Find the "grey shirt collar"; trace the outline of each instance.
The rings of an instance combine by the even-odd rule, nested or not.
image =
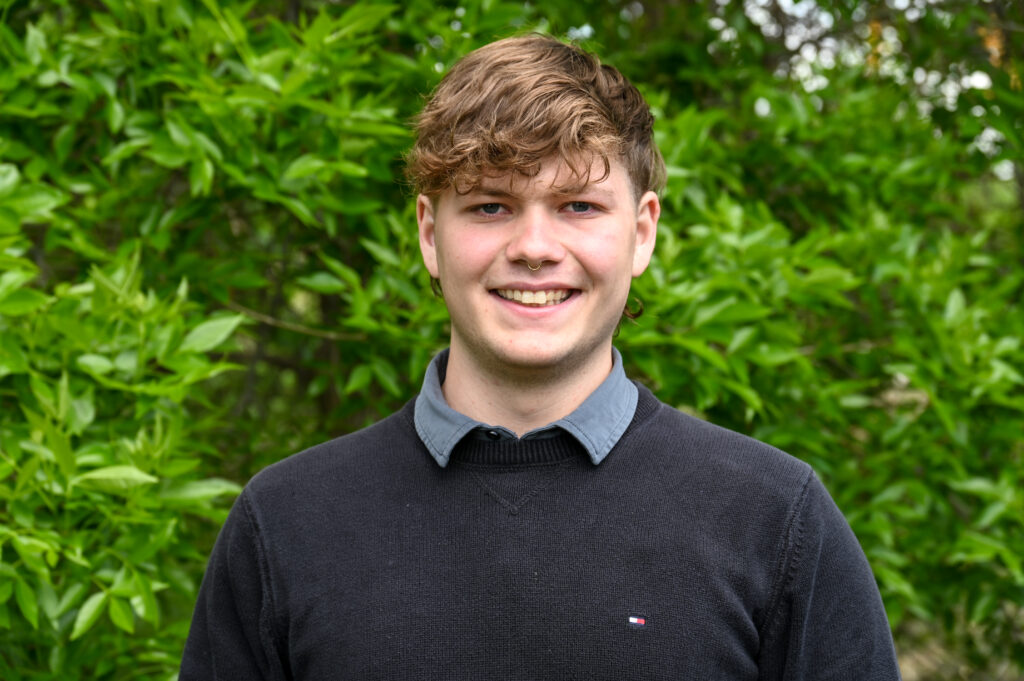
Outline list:
[[[616,444],[628,426],[635,412],[639,393],[635,385],[626,377],[619,352],[612,347],[613,367],[607,378],[568,416],[524,434],[523,439],[549,437],[559,428],[574,436],[584,448],[595,465],[600,463]],[[447,368],[447,349],[433,358],[427,369],[422,388],[416,399],[414,409],[414,422],[417,433],[433,457],[442,468],[446,466],[456,445],[467,435],[487,437],[492,439],[517,438],[512,431],[501,426],[484,424],[454,410],[447,403],[442,391],[442,372]]]

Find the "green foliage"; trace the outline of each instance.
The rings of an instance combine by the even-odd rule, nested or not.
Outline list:
[[[188,305],[185,281],[167,297],[143,289],[140,250],[129,247],[106,268],[95,265],[87,272],[52,283],[45,294],[27,284],[41,275],[38,266],[23,256],[33,248],[29,239],[19,233],[4,238],[3,323],[0,402],[4,416],[0,431],[0,496],[4,504],[0,531],[0,626],[4,628],[0,673],[5,678],[65,678],[82,670],[101,678],[129,664],[142,675],[174,663],[180,641],[159,637],[169,619],[181,621],[195,592],[195,572],[203,556],[193,545],[204,520],[221,521],[223,513],[214,500],[238,492],[238,484],[217,478],[201,478],[189,414],[183,403],[196,384],[233,367],[206,354],[228,339],[241,318],[223,316],[201,322],[195,305]]]
[[[7,679],[167,679],[174,675],[206,557],[227,505],[244,481],[267,463],[390,413],[416,392],[429,357],[446,343],[446,315],[421,266],[410,197],[400,177],[409,121],[445,68],[477,45],[527,27],[580,36],[640,85],[654,106],[670,176],[655,261],[633,288],[647,308],[638,325],[624,323],[618,341],[631,371],[670,403],[771,442],[812,463],[850,519],[879,579],[901,649],[914,648],[922,631],[980,670],[1023,661],[1024,573],[1023,315],[1024,105],[1017,16],[996,4],[944,1],[913,15],[879,5],[822,1],[798,17],[771,3],[762,15],[739,3],[550,2],[543,8],[485,0],[455,4],[236,0],[115,0],[101,4],[29,0],[2,4],[0,27],[0,677]],[[802,43],[836,56],[801,61],[802,46],[786,44],[802,25]],[[944,82],[976,82],[986,86],[953,92]]]

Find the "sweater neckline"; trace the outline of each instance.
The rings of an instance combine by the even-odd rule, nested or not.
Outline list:
[[[560,430],[548,437],[539,438],[497,439],[480,438],[467,435],[452,450],[450,463],[480,466],[512,467],[551,464],[562,462],[579,456],[588,457],[585,448],[568,432]]]
[[[453,448],[450,462],[478,466],[513,467],[556,464],[580,457],[592,463],[585,447],[567,430],[555,429],[549,436],[512,439],[503,438],[493,439],[466,434]],[[618,442],[626,440],[638,424],[646,419],[658,409],[659,403],[656,397],[643,385],[634,382],[638,390],[638,401],[633,417]]]

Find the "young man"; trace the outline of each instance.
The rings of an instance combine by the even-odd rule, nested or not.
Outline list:
[[[654,247],[664,166],[652,138],[652,118],[642,96],[618,72],[585,52],[550,38],[531,36],[495,42],[465,57],[440,84],[420,117],[408,170],[418,190],[417,216],[424,263],[441,288],[451,316],[451,344],[428,368],[421,393],[398,413],[365,430],[328,442],[267,468],[246,485],[221,533],[201,588],[180,679],[573,679],[890,680],[899,678],[889,627],[869,566],[844,519],[808,466],[762,443],[681,414],[626,378],[611,339],[627,301],[631,279],[645,270]]]

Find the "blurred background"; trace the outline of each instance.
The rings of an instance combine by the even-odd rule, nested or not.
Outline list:
[[[1024,268],[1024,6],[1020,2],[803,0],[460,2],[200,0],[0,0],[0,679],[173,679],[207,555],[232,498],[253,473],[282,457],[377,420],[415,395],[430,357],[447,344],[446,314],[420,263],[411,193],[401,176],[410,120],[447,67],[473,47],[529,29],[580,42],[623,70],[650,100],[669,173],[656,260],[634,287],[647,312],[617,336],[629,372],[680,409],[779,446],[813,465],[852,524],[876,573],[908,679],[1024,679]]]

